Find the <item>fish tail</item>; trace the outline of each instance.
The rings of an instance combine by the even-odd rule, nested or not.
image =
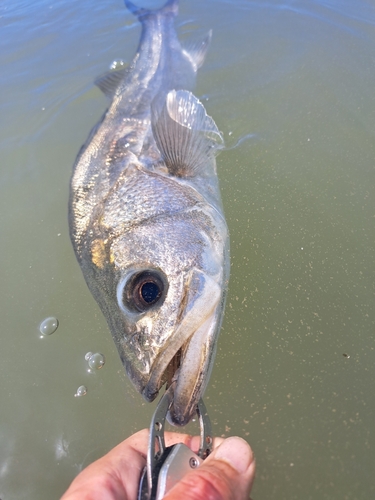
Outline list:
[[[159,9],[155,10],[151,10],[140,7],[135,4],[129,0],[124,0],[125,5],[130,12],[137,17],[141,21],[145,17],[151,14],[157,13],[162,15],[171,14],[175,17],[178,13],[178,0],[169,0]]]

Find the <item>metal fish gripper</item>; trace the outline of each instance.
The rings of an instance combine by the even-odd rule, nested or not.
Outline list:
[[[211,424],[207,411],[202,399],[199,400],[196,410],[199,419],[200,431],[200,445],[198,455],[191,451],[185,444],[181,443],[166,447],[164,436],[165,423],[168,411],[172,403],[172,393],[168,389],[160,401],[151,420],[147,460],[147,464],[143,471],[141,476],[138,496],[138,500],[161,500],[174,485],[188,472],[200,466],[203,461],[211,452],[213,440]],[[158,445],[158,451],[156,451],[156,442]]]

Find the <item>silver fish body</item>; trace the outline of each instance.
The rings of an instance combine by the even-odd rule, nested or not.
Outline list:
[[[174,396],[168,419],[176,425],[186,425],[194,414],[196,405],[207,384],[212,366],[224,309],[225,293],[229,276],[229,244],[227,227],[223,214],[216,171],[215,153],[221,148],[222,138],[213,120],[207,114],[201,102],[188,90],[194,83],[197,69],[203,62],[210,37],[183,49],[174,30],[174,18],[177,12],[177,1],[170,1],[156,12],[140,9],[126,1],[127,6],[141,21],[142,33],[138,51],[129,67],[98,79],[97,84],[112,101],[101,121],[93,130],[77,157],[71,182],[69,217],[71,240],[87,284],[105,316],[123,363],[132,382],[148,401],[153,401],[164,382],[173,385]]]

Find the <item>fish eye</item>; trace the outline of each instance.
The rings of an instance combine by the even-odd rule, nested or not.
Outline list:
[[[162,291],[156,282],[152,281],[145,281],[139,288],[139,292],[141,300],[146,304],[153,304],[159,300]]]
[[[155,271],[148,270],[136,273],[126,282],[122,292],[122,302],[124,306],[130,309],[136,310],[140,312],[144,312],[156,305],[161,305],[165,297],[166,285],[161,273]]]

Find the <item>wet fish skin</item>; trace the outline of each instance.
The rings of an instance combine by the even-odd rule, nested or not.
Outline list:
[[[71,240],[87,284],[105,316],[123,363],[132,382],[148,401],[152,401],[166,380],[174,385],[174,398],[169,417],[175,425],[185,425],[193,417],[197,402],[203,393],[211,371],[225,304],[225,294],[229,276],[229,239],[221,202],[216,170],[215,155],[222,143],[220,132],[199,101],[188,89],[194,85],[197,70],[204,60],[210,36],[185,49],[180,45],[174,27],[174,19],[177,13],[177,1],[170,1],[158,11],[141,10],[129,2],[124,2],[142,23],[142,34],[137,53],[128,68],[99,77],[97,84],[111,100],[110,106],[81,149],[76,161],[71,182],[69,217]],[[172,362],[181,359],[178,369]]]

